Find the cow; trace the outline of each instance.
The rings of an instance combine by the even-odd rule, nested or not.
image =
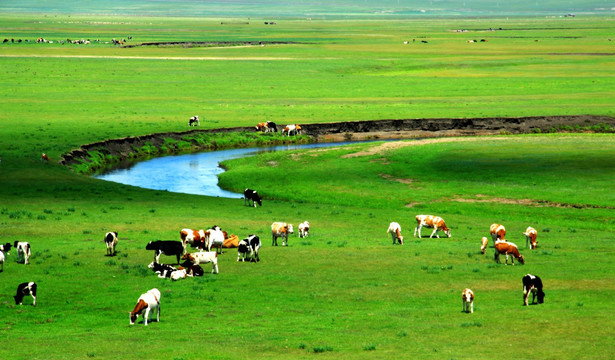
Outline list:
[[[435,234],[438,239],[439,237],[437,230],[444,232],[450,239],[451,235],[450,229],[446,226],[445,222],[442,218],[438,216],[428,215],[418,215],[415,217],[417,222],[417,226],[414,231],[414,236],[415,238],[418,230],[419,238],[422,238],[421,231],[422,227],[432,228],[434,229],[430,237],[431,239]]]
[[[259,206],[262,206],[262,201],[259,195],[256,190],[251,190],[253,189],[246,188],[244,191],[244,206],[252,206],[256,207],[257,202]],[[252,205],[250,205],[250,201],[252,201]]]
[[[267,122],[261,122],[256,125],[256,130],[262,132],[269,132],[269,130]]]
[[[500,264],[499,255],[504,253],[506,257],[506,266],[508,262],[509,255],[512,255],[511,262],[514,266],[514,260],[516,257],[523,266],[524,262],[524,257],[519,253],[517,245],[513,243],[503,240],[498,240],[495,244],[495,261]]]
[[[36,306],[37,286],[36,282],[25,282],[18,285],[16,294],[14,297],[16,305],[22,305],[24,296],[28,295],[32,296],[33,300],[32,306]]]
[[[403,237],[401,234],[401,227],[399,223],[395,222],[391,222],[388,228],[387,233],[387,234],[391,236],[394,245],[398,243],[402,245],[403,245]]]
[[[4,252],[3,253],[0,249],[0,266],[1,264],[0,272],[3,272],[4,270],[5,257]]]
[[[248,256],[251,262],[260,262],[259,254],[259,250],[261,246],[261,242],[259,237],[253,234],[251,234],[246,238],[240,241],[238,248],[238,256],[237,261],[241,261],[244,262]]]
[[[471,289],[467,288],[465,288],[462,292],[462,304],[463,308],[462,311],[468,313],[473,313],[473,307],[474,295]]]
[[[278,132],[277,126],[276,123],[275,123],[271,121],[267,121],[267,131],[270,132]]]
[[[484,254],[485,254],[488,243],[488,238],[486,237],[482,237],[481,242],[481,253]]]
[[[12,246],[12,244],[8,243],[3,244],[5,245],[0,244],[0,251],[6,252],[7,255],[11,255],[10,254],[9,252]]]
[[[272,246],[278,246],[277,240],[278,236],[283,238],[282,246],[288,246],[288,235],[294,233],[292,224],[288,224],[284,222],[275,222],[271,224],[272,234]]]
[[[285,135],[289,136],[292,135],[300,135],[302,130],[301,126],[296,124],[291,124],[293,125],[288,125],[282,130],[282,134]]]
[[[212,262],[212,273],[219,273],[218,263],[217,252],[196,252],[194,253],[187,253],[183,255],[182,259],[187,260],[194,265],[204,264]]]
[[[13,245],[13,247],[17,249],[17,262],[19,263],[23,262],[25,264],[29,264],[29,259],[31,255],[31,248],[29,242],[21,242],[15,241]]]
[[[198,115],[194,116],[189,119],[189,126],[199,126],[200,124],[200,120]]]
[[[298,228],[299,230],[299,237],[302,238],[309,236],[310,225],[308,221],[304,221],[304,222],[300,224]]]
[[[545,294],[543,290],[543,285],[541,280],[538,276],[530,274],[526,274],[522,279],[523,287],[523,296],[524,306],[528,305],[529,294],[532,293],[532,304],[536,304],[536,298],[538,298],[538,304],[544,303]]]
[[[494,245],[497,240],[505,240],[506,231],[504,226],[496,223],[493,223],[490,227],[490,232]]]
[[[201,266],[199,265],[191,265],[186,269],[187,275],[187,276],[191,277],[196,276],[203,276],[204,274],[204,272]]]
[[[142,315],[144,319],[144,325],[147,326],[151,310],[152,311],[156,311],[157,317],[156,321],[159,322],[160,320],[160,302],[161,294],[159,290],[155,288],[153,288],[140,296],[134,309],[130,314],[130,325],[134,325],[139,315]]]
[[[529,249],[535,249],[537,244],[536,238],[537,234],[537,232],[534,228],[530,227],[528,227],[524,233],[522,234],[526,236],[526,246],[527,248],[529,243]]]
[[[165,271],[169,271],[171,272],[177,270],[176,268],[170,265],[162,264],[160,264],[156,262],[153,262],[148,265],[148,268],[153,269],[154,272],[159,274]]]
[[[186,269],[180,266],[175,270],[165,270],[159,273],[158,277],[161,278],[169,278],[175,281],[179,280],[180,279],[185,279],[188,275]]]
[[[107,232],[105,236],[104,241],[106,244],[107,254],[105,255],[110,256],[112,256],[116,254],[116,249],[115,249],[118,242],[118,233],[116,232]]]
[[[193,247],[204,249],[205,247],[205,234],[204,230],[196,230],[185,228],[180,231],[180,237],[183,249],[183,254],[187,253],[187,244],[189,244]]]
[[[177,259],[177,264],[179,264],[179,260],[183,253],[183,248],[182,243],[178,241],[166,240],[160,240],[156,241],[150,241],[146,246],[146,250],[155,250],[154,262],[159,263],[159,259],[161,254],[163,254],[167,256],[171,256],[175,255]]]
[[[226,237],[224,232],[218,227],[214,226],[213,228],[205,231],[205,239],[206,249],[208,252],[212,250],[210,249],[213,247],[217,248],[217,252],[221,254],[221,249],[223,244]]]
[[[50,159],[49,158],[47,154],[46,153],[42,153],[41,156],[41,162],[49,162]]]

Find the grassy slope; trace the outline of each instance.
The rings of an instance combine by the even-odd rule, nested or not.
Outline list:
[[[207,127],[251,125],[256,121],[297,122],[412,117],[470,117],[592,113],[612,115],[613,85],[610,56],[553,56],[548,53],[599,53],[612,51],[606,41],[609,24],[602,18],[569,21],[515,20],[508,32],[455,34],[449,28],[486,28],[505,20],[400,22],[282,22],[276,28],[257,25],[221,27],[215,20],[136,18],[24,18],[2,16],[4,37],[107,38],[132,35],[138,40],[285,40],[310,42],[304,45],[214,49],[192,48],[117,49],[110,46],[0,45],[0,55],[27,56],[1,59],[0,127],[0,241],[29,240],[34,246],[32,266],[15,265],[13,252],[0,281],[1,333],[10,340],[0,349],[1,358],[147,357],[194,358],[193,347],[205,343],[213,358],[311,358],[315,349],[332,358],[390,358],[403,354],[439,358],[464,358],[470,343],[473,357],[598,357],[610,352],[612,321],[612,210],[551,208],[442,201],[443,193],[469,199],[479,194],[613,206],[612,197],[599,190],[613,177],[611,136],[522,138],[523,154],[535,147],[570,164],[554,168],[565,179],[555,184],[549,169],[525,162],[516,155],[517,145],[501,149],[450,145],[432,148],[457,157],[454,166],[470,161],[483,167],[480,172],[451,172],[451,158],[436,163],[408,162],[409,149],[390,153],[390,159],[360,158],[336,163],[337,153],[320,158],[337,167],[348,167],[345,180],[364,188],[337,183],[323,190],[337,194],[336,201],[303,202],[269,199],[263,209],[244,209],[238,201],[147,191],[73,175],[55,164],[61,154],[81,144],[108,138],[162,131],[185,130],[187,118],[199,112]],[[221,274],[177,283],[158,280],[143,268],[153,256],[142,249],[148,240],[175,238],[182,227],[202,228],[215,224],[241,236],[257,232],[264,241],[261,265],[236,264],[232,250],[221,257]],[[546,217],[537,224],[541,249],[529,254],[526,267],[495,266],[489,257],[478,255],[478,241],[493,220],[506,223],[512,240],[522,244],[521,232],[536,213]],[[140,292],[155,286],[163,290],[162,323],[129,328],[126,318]],[[455,232],[453,240],[410,240],[411,218],[417,211],[443,214]],[[268,243],[268,224],[275,220],[304,221],[313,222],[313,238],[303,241],[292,238],[290,248],[271,248]],[[423,182],[444,179],[433,192],[410,191],[407,199],[386,207],[387,198],[373,191],[369,202],[358,196],[367,185],[387,194],[399,194],[415,187],[376,177],[381,173],[401,178],[415,178],[415,171]],[[544,277],[548,287],[545,306],[521,308],[520,277],[530,271]],[[546,191],[537,191],[523,175],[505,173],[484,185],[491,165],[477,160],[488,153],[522,170],[538,170]],[[40,283],[39,307],[14,308],[11,302],[15,284],[30,279]],[[38,58],[47,55],[76,55],[217,58],[213,60]],[[390,246],[383,231],[392,219],[401,221],[408,243],[404,248]],[[477,291],[476,313],[471,317],[460,312],[459,293],[464,285]],[[112,229],[120,232],[119,257],[103,257],[102,235]],[[429,35],[429,47],[401,46],[402,40]],[[302,168],[286,165],[274,174],[297,180]],[[521,350],[508,344],[523,343],[531,333],[537,344]],[[248,57],[295,58],[291,61],[272,60],[230,61]],[[489,37],[489,44],[466,44],[466,38]],[[51,154],[52,164],[41,164],[38,159],[42,150]],[[525,196],[511,194],[510,183],[518,183]],[[592,167],[575,159],[579,152],[592,159]],[[416,198],[420,203],[412,210],[403,206]],[[484,334],[506,334],[503,348],[501,339]],[[24,344],[33,348],[33,355],[23,353]],[[570,175],[587,181],[579,185]],[[580,39],[566,38],[573,31]]]

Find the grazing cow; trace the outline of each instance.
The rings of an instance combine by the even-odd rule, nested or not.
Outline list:
[[[474,295],[471,289],[467,288],[465,288],[462,292],[462,300],[463,310],[461,311],[466,312],[473,313],[473,307]]]
[[[310,225],[308,221],[304,221],[304,222],[300,224],[298,228],[299,230],[299,234],[298,234],[300,238],[304,238],[310,235],[309,234]]]
[[[15,241],[13,245],[17,250],[17,262],[19,263],[23,262],[25,264],[29,264],[29,259],[31,255],[31,248],[29,243],[27,242],[21,242]]]
[[[199,126],[200,124],[200,120],[198,115],[194,116],[189,119],[189,126]]]
[[[275,123],[271,121],[267,121],[267,131],[270,132],[278,132],[277,126],[276,123]]]
[[[523,234],[526,236],[526,246],[527,248],[529,243],[530,250],[531,249],[535,249],[537,244],[536,238],[537,234],[537,232],[534,228],[530,227],[529,226]]]
[[[187,253],[183,255],[182,259],[187,260],[194,265],[204,264],[212,262],[212,273],[219,273],[217,252],[196,252],[194,253]]]
[[[187,250],[187,244],[189,244],[193,247],[196,247],[201,249],[205,249],[205,234],[204,230],[196,230],[185,228],[180,231],[180,236],[183,249],[183,254],[185,254]]]
[[[391,236],[394,245],[398,243],[399,241],[399,244],[403,245],[403,237],[401,234],[401,227],[399,223],[395,222],[391,222],[387,231],[387,234]]]
[[[481,253],[484,254],[485,254],[488,243],[488,238],[486,237],[482,237],[481,242]]]
[[[523,266],[524,262],[524,257],[519,253],[517,245],[513,243],[503,240],[498,240],[495,244],[495,261],[500,264],[499,255],[504,253],[506,257],[506,266],[508,262],[509,255],[512,255],[511,260],[512,265],[514,265],[514,260],[516,257]]]
[[[49,162],[50,159],[49,158],[47,154],[46,153],[42,153],[41,158],[41,162]]]
[[[238,248],[238,256],[237,261],[241,261],[244,262],[247,256],[251,262],[260,262],[259,254],[259,250],[261,246],[261,242],[259,237],[251,233],[247,238],[240,241]]]
[[[221,228],[215,226],[211,229],[204,231],[205,237],[205,241],[207,252],[211,251],[211,248],[214,247],[216,248],[218,253],[221,253],[221,249],[223,244],[226,237],[224,232],[219,229]]]
[[[282,246],[288,246],[288,235],[294,233],[293,229],[293,225],[282,222],[275,222],[271,225],[272,233],[272,246],[278,246],[277,241],[278,236],[283,238]]]
[[[282,134],[285,135],[289,136],[292,135],[300,135],[302,130],[301,126],[296,124],[291,124],[293,125],[288,125],[283,129]]]
[[[22,305],[24,296],[28,295],[32,296],[33,300],[32,306],[36,306],[37,286],[36,282],[25,282],[18,285],[17,291],[14,297],[16,305]]]
[[[0,272],[3,272],[4,270],[5,256],[3,252],[1,250],[0,253],[0,261],[1,267]]]
[[[543,285],[540,277],[531,274],[527,274],[522,278],[523,286],[523,294],[524,306],[528,306],[528,300],[530,292],[532,293],[532,304],[536,303],[536,296],[538,299],[538,304],[542,304],[544,301],[545,294],[543,290]]]
[[[160,300],[161,294],[159,290],[155,288],[153,288],[140,296],[134,309],[130,314],[130,325],[135,324],[138,316],[142,315],[144,319],[144,325],[147,326],[148,324],[150,313],[152,311],[156,311],[157,315],[157,323],[160,319]]]
[[[261,122],[256,125],[256,130],[262,132],[269,132],[268,126],[267,122]]]
[[[244,206],[252,206],[256,207],[257,202],[259,206],[262,206],[262,201],[256,190],[251,190],[253,189],[246,188],[244,191]],[[250,205],[250,200],[252,201],[252,205]]]
[[[444,232],[450,239],[451,235],[450,229],[446,226],[445,222],[441,217],[430,215],[416,215],[417,226],[414,232],[415,238],[418,230],[419,238],[421,238],[421,231],[422,227],[432,228],[434,229],[430,237],[431,239],[435,234],[438,239],[437,230]]]
[[[116,232],[107,232],[105,236],[104,240],[106,244],[107,254],[107,256],[112,256],[116,254],[116,249],[115,249],[118,242],[118,233]]]
[[[155,252],[154,262],[159,263],[159,259],[161,254],[168,256],[176,255],[178,265],[180,258],[183,253],[183,248],[182,243],[178,241],[166,240],[159,240],[157,241],[150,241],[146,246],[146,250],[154,250]]]
[[[497,240],[505,240],[506,231],[504,226],[496,223],[493,223],[490,227],[490,233],[493,240],[494,245]]]

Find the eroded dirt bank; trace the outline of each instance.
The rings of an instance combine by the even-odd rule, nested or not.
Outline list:
[[[301,125],[305,134],[313,136],[316,142],[327,142],[345,140],[385,139],[394,139],[454,136],[487,135],[506,133],[515,134],[528,133],[540,131],[547,132],[554,128],[566,129],[577,126],[584,127],[602,124],[607,124],[615,128],[615,118],[604,116],[579,115],[575,116],[526,117],[517,118],[425,119],[370,120],[366,121],[325,123]],[[128,158],[137,149],[149,144],[159,148],[165,143],[165,139],[173,139],[180,140],[186,136],[202,132],[209,133],[252,132],[256,131],[254,127],[235,127],[231,128],[207,129],[195,129],[183,132],[169,132],[107,140],[84,145],[64,155],[60,163],[66,165],[87,161],[89,151],[100,151],[106,154],[122,158]]]

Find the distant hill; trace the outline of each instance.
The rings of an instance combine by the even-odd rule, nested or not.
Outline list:
[[[103,0],[0,0],[0,12],[5,13],[76,14],[172,16],[221,17],[355,17],[376,16],[385,17],[440,16],[482,16],[505,15],[541,16],[545,15],[564,16],[571,14],[615,14],[615,4],[614,0],[433,0],[250,0]]]

